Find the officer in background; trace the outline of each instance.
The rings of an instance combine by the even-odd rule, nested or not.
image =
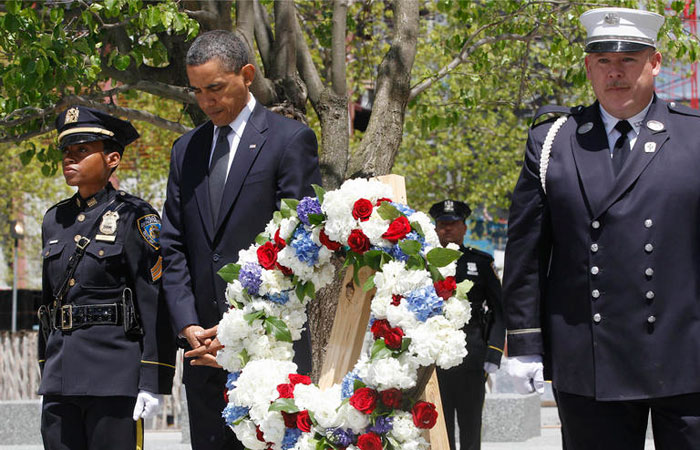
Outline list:
[[[167,308],[160,295],[162,263],[159,241],[160,217],[148,203],[123,191],[116,191],[108,180],[120,162],[125,146],[140,136],[130,123],[93,109],[78,106],[70,108],[57,117],[58,144],[63,153],[62,166],[66,184],[78,187],[76,194],[50,208],[45,215],[42,228],[43,251],[42,302],[40,309],[39,360],[42,376],[39,392],[43,396],[41,428],[45,449],[128,449],[143,448],[143,419],[156,413],[163,394],[170,394],[174,374],[175,346]]]
[[[436,229],[441,245],[446,246],[450,243],[458,244],[463,255],[458,260],[455,278],[457,283],[467,279],[474,283],[467,296],[471,304],[471,318],[464,330],[467,336],[467,347],[468,353],[461,365],[447,370],[438,369],[437,371],[444,414],[451,449],[456,449],[455,443],[454,414],[456,410],[459,427],[459,441],[461,450],[479,450],[481,445],[481,415],[485,393],[485,382],[489,373],[493,373],[499,368],[505,339],[505,330],[501,298],[501,286],[493,267],[493,259],[488,253],[462,245],[467,229],[465,221],[472,211],[466,203],[452,200],[445,200],[432,206],[428,212],[436,220]]]
[[[643,450],[650,414],[656,450],[700,450],[700,176],[700,112],[674,102],[667,102],[655,95],[655,77],[661,73],[662,57],[655,42],[665,17],[648,11],[622,8],[597,8],[586,12],[579,17],[587,32],[585,64],[586,74],[597,101],[586,107],[546,107],[537,114],[556,112],[560,117],[535,124],[529,131],[523,167],[512,197],[503,287],[508,331],[509,370],[530,392],[538,386],[532,382],[542,377],[551,378],[562,424],[562,436],[568,450]]]

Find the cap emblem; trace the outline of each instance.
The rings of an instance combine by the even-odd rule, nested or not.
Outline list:
[[[64,124],[74,123],[78,121],[79,117],[79,109],[77,108],[71,108],[67,110]]]
[[[615,25],[619,24],[620,22],[620,17],[618,14],[610,12],[605,15],[604,20],[606,24]]]
[[[447,212],[454,212],[454,205],[453,201],[449,200],[446,200],[444,206],[444,211]]]

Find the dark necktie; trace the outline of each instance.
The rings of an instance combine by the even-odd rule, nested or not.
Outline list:
[[[213,223],[216,224],[227,177],[230,147],[227,137],[231,130],[230,126],[227,125],[219,128],[219,133],[209,168],[209,194]]]
[[[630,151],[630,146],[629,144],[628,133],[633,129],[627,120],[621,120],[615,125],[615,129],[621,133],[621,135],[615,143],[612,155],[612,159],[614,171],[616,176],[620,173]]]

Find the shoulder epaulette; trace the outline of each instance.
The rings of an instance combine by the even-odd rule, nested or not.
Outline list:
[[[71,201],[72,198],[68,198],[63,200],[62,200],[48,208],[46,212],[48,212],[53,209],[58,207]]]
[[[147,202],[139,197],[138,197],[123,190],[117,190],[117,198],[122,201],[127,202],[132,205],[138,208],[138,210],[142,210],[151,212],[155,212],[155,208],[154,208]]]
[[[537,123],[537,119],[544,115],[548,114],[565,115],[578,115],[583,111],[584,107],[580,105],[574,107],[570,107],[554,105],[544,105],[538,109],[533,117],[532,122],[532,127],[539,123]],[[547,122],[544,121],[540,123]]]
[[[466,247],[468,251],[469,251],[477,255],[482,256],[486,258],[490,261],[493,261],[494,259],[492,255],[484,251],[471,247]]]
[[[686,115],[700,117],[700,110],[693,109],[680,103],[676,102],[671,102],[667,104],[670,112]]]

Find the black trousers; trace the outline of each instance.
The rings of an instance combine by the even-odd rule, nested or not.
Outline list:
[[[700,393],[633,401],[597,401],[592,398],[557,391],[556,395],[562,427],[562,434],[567,450],[644,450],[648,418],[650,411],[655,445],[656,450],[700,450]]]
[[[136,399],[132,397],[120,396],[109,397],[45,395],[42,403],[41,432],[45,450],[133,450],[143,448],[143,419],[135,422],[132,417]]]
[[[486,376],[484,370],[466,370],[462,367],[445,370],[438,369],[437,373],[443,410],[451,450],[456,450],[455,439],[455,412],[459,427],[460,450],[479,450],[481,446],[482,409],[484,401]]]
[[[238,441],[232,429],[226,425],[222,412],[226,406],[224,395],[225,386],[227,378],[227,372],[222,369],[218,369],[206,367],[196,367],[197,374],[207,381],[203,382],[199,381],[186,384],[186,392],[190,429],[191,444],[193,450],[244,450],[243,444]]]

